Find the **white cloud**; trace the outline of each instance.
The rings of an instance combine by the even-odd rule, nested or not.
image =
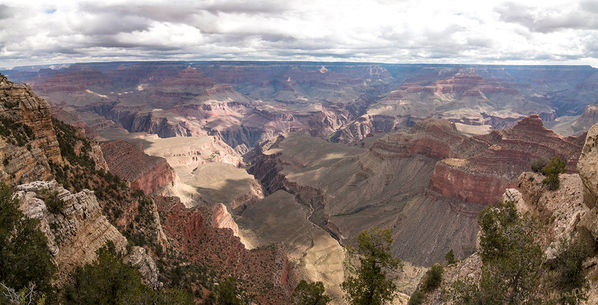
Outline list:
[[[14,1],[0,0],[0,66],[87,61],[101,61],[147,59],[191,60],[196,59],[275,60],[323,60],[446,63],[597,64],[595,47],[598,40],[598,5],[592,0],[567,1],[563,0],[500,1],[384,0],[372,1],[338,0],[242,1],[238,0],[210,1],[131,1],[124,0],[96,1]]]

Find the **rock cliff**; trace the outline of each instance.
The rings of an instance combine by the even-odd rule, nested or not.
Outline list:
[[[161,212],[167,212],[164,226],[166,234],[181,254],[187,263],[195,263],[209,267],[220,276],[233,276],[237,278],[242,288],[254,296],[258,304],[286,304],[295,283],[292,268],[283,250],[276,245],[248,251],[231,229],[218,229],[213,227],[213,218],[208,210],[200,208],[187,209],[178,199],[172,198],[161,203],[160,208]]]
[[[101,150],[111,172],[126,181],[130,182],[130,187],[135,190],[138,189],[143,191],[147,194],[159,193],[167,186],[172,185],[175,177],[174,171],[164,158],[146,155],[143,151],[131,144],[122,140],[114,141],[101,143]]]
[[[437,163],[430,184],[430,189],[448,197],[455,197],[468,202],[483,204],[489,204],[497,202],[506,188],[514,185],[517,178],[521,172],[528,170],[531,163],[534,159],[541,158],[549,161],[552,156],[559,156],[567,161],[567,172],[574,172],[583,142],[583,137],[570,137],[564,138],[544,127],[539,116],[533,115],[520,121],[512,128],[493,132],[487,135],[476,136],[469,140],[470,144],[452,150],[453,158],[448,158]]]
[[[598,177],[597,173],[598,155],[595,148],[598,137],[598,125],[594,125],[588,132],[582,152],[577,163],[578,174],[560,174],[560,188],[555,191],[548,191],[542,182],[543,176],[535,173],[527,172],[521,174],[518,178],[515,189],[510,187],[504,194],[502,199],[514,202],[517,209],[520,213],[528,213],[544,224],[537,239],[543,251],[546,260],[554,259],[560,244],[563,239],[569,240],[575,236],[592,236],[586,241],[590,250],[584,262],[582,272],[589,281],[588,299],[580,304],[596,304],[598,300],[598,283],[594,275],[598,272],[596,262],[598,258],[595,252],[598,235],[598,209],[597,205],[598,191]],[[478,281],[480,277],[482,264],[478,255],[475,253],[456,264],[445,267],[442,283],[439,288],[426,295],[423,304],[450,304],[447,293],[452,283],[469,278]]]
[[[20,208],[26,216],[41,220],[40,227],[48,239],[48,245],[57,267],[58,273],[56,281],[59,285],[63,284],[68,280],[68,276],[76,267],[93,261],[96,256],[96,250],[104,246],[107,241],[112,241],[119,252],[124,253],[127,242],[126,238],[112,225],[102,213],[100,206],[92,192],[87,190],[74,194],[66,190],[54,181],[45,182],[36,181],[28,184],[18,185],[15,190],[20,203]],[[58,211],[50,212],[44,200],[53,200],[62,202],[64,206]]]
[[[16,85],[0,74],[0,153],[2,160],[0,167],[1,176],[2,180],[13,184],[30,182],[36,180],[51,180],[51,174],[49,163],[62,164],[62,159],[57,138],[53,131],[51,114],[49,104],[43,99],[35,95],[30,87],[26,85]]]
[[[598,105],[587,105],[580,117],[575,120],[571,125],[571,128],[574,134],[580,134],[586,131],[590,128],[596,123],[598,122]]]

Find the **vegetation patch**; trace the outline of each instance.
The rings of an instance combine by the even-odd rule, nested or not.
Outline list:
[[[95,163],[89,154],[91,151],[91,141],[83,136],[78,135],[78,132],[76,128],[61,121],[54,118],[52,118],[52,123],[59,145],[62,156],[68,160],[73,165],[80,165],[87,168],[95,168]],[[81,145],[80,151],[76,152],[74,146],[78,144]]]
[[[11,119],[6,117],[0,116],[0,136],[5,139],[9,143],[13,145],[20,146],[25,146],[31,141],[35,139],[35,136],[32,129],[28,126],[24,124],[15,121]]]
[[[64,206],[64,201],[58,198],[58,192],[56,191],[51,192],[48,190],[44,190],[41,195],[42,198],[47,208],[50,213],[57,214],[61,213],[62,210]]]
[[[116,252],[113,242],[108,242],[107,245],[98,250],[96,261],[83,267],[78,267],[73,276],[73,283],[65,288],[64,304],[150,304],[194,304],[191,296],[182,290],[165,288],[160,290],[154,290],[150,287],[143,284],[140,272],[136,268],[122,262],[122,256]]]
[[[56,303],[56,292],[50,281],[56,269],[51,259],[46,237],[39,229],[39,220],[28,218],[18,209],[18,203],[10,187],[0,183],[0,283],[0,304],[10,304],[14,295],[30,295],[35,302],[41,301],[50,304]]]

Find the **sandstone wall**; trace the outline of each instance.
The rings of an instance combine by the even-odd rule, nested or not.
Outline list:
[[[165,159],[160,157],[149,156],[144,153],[138,148],[131,144],[121,140],[101,143],[101,147],[104,157],[111,172],[120,178],[131,183],[131,188],[142,190],[147,194],[159,192],[166,186],[173,183],[174,179],[174,171]]]
[[[1,180],[14,184],[30,182],[36,180],[47,180],[51,178],[51,173],[48,162],[53,162],[57,164],[63,164],[57,139],[52,126],[50,106],[44,99],[40,98],[26,85],[17,85],[7,80],[4,76],[0,75],[0,119],[17,124],[24,124],[31,129],[33,138],[22,144],[10,143],[10,139],[4,137],[0,138],[0,157],[2,161],[0,165]],[[15,127],[7,127],[12,129]]]
[[[86,190],[74,194],[66,190],[54,181],[45,182],[37,181],[17,186],[15,190],[20,202],[20,208],[27,217],[41,219],[41,229],[48,239],[48,246],[58,268],[57,283],[64,283],[69,273],[73,271],[75,267],[92,262],[96,256],[96,250],[105,245],[108,240],[114,242],[117,250],[124,253],[127,242],[126,238],[102,215],[102,211],[92,191]],[[64,201],[64,208],[58,213],[54,214],[48,211],[43,199],[46,195],[57,192],[57,199]]]

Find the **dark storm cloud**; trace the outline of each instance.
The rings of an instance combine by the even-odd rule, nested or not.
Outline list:
[[[495,9],[500,15],[502,21],[519,24],[534,32],[548,33],[568,29],[598,29],[598,8],[596,4],[586,1],[581,4],[572,11],[568,12],[561,12],[555,9],[551,10],[547,9],[540,9],[515,3],[507,3]]]

